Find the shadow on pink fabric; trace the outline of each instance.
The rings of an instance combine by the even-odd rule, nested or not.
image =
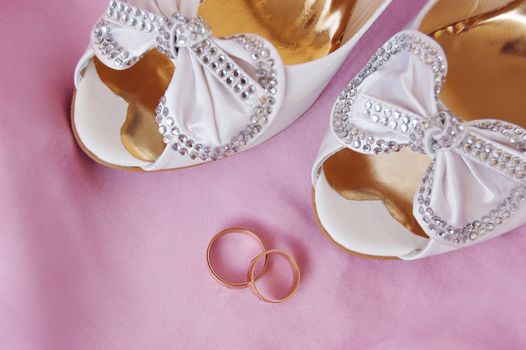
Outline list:
[[[289,129],[257,148],[215,163],[180,171],[145,174],[127,173],[102,167],[84,155],[73,140],[68,119],[74,66],[88,41],[90,28],[106,5],[106,0],[2,1],[0,13],[0,120],[0,350],[65,349],[288,349],[513,349],[526,348],[526,229],[453,253],[414,262],[365,260],[347,254],[331,245],[316,227],[311,210],[310,170],[329,119],[330,108],[336,96],[381,43],[404,26],[423,4],[425,0],[396,0],[361,41],[335,79],[311,109]],[[207,242],[216,232],[230,225],[248,226],[260,232],[270,247],[279,247],[295,254],[302,270],[302,284],[296,297],[282,305],[270,305],[258,301],[253,295],[221,287],[209,276],[204,259]]]

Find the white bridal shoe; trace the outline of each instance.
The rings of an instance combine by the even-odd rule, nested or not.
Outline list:
[[[332,111],[330,129],[323,143],[313,170],[314,200],[316,214],[322,229],[330,239],[346,250],[371,257],[384,258],[417,259],[458,249],[498,236],[526,223],[526,122],[524,95],[526,88],[526,1],[461,1],[442,0],[430,2],[408,28],[394,36],[375,53],[367,64],[340,95]]]
[[[222,158],[257,145],[286,128],[314,102],[358,40],[385,9],[390,1],[374,0],[339,1],[271,0],[205,0],[139,0],[126,2],[111,0],[108,8],[94,27],[88,49],[78,64],[75,75],[76,90],[72,107],[72,127],[78,143],[87,154],[100,163],[122,169],[152,171],[186,167]]]

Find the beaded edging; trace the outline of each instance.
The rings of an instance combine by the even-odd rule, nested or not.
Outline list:
[[[256,83],[246,74],[216,45],[210,40],[205,40],[191,48],[193,53],[197,56],[205,66],[214,72],[220,80],[233,89],[244,101],[257,91],[256,85],[263,89],[262,95],[258,97],[247,125],[232,138],[229,143],[222,145],[208,145],[200,143],[186,134],[182,134],[180,128],[174,125],[174,118],[170,116],[170,110],[166,105],[167,99],[165,95],[156,110],[156,121],[159,126],[159,131],[163,136],[163,141],[182,155],[187,155],[192,159],[199,158],[204,161],[221,159],[237,152],[257,136],[267,124],[276,104],[275,96],[277,92],[277,73],[274,68],[275,60],[270,57],[270,50],[264,46],[263,40],[255,36],[249,35],[239,35],[234,38],[249,52],[257,67],[258,82]]]

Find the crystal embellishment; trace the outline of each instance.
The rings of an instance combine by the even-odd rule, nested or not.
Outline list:
[[[193,52],[199,51],[201,55],[208,55],[217,59],[209,63],[216,62],[224,69],[218,69],[217,76],[229,86],[233,86],[241,99],[247,99],[256,92],[256,86],[260,86],[263,90],[262,95],[258,98],[247,125],[241,130],[226,145],[204,145],[186,134],[185,137],[192,142],[189,144],[173,138],[168,127],[164,134],[165,142],[182,155],[187,155],[193,159],[199,158],[204,161],[221,159],[235,153],[255,139],[262,131],[266,125],[273,110],[273,106],[276,102],[274,96],[277,92],[276,87],[279,81],[275,78],[274,61],[265,53],[269,50],[264,46],[264,42],[255,36],[245,35],[240,35],[235,38],[251,54],[257,53],[255,63],[259,70],[260,77],[258,82],[253,81],[248,75],[243,73],[234,61],[229,59],[226,55],[222,55],[220,48],[215,46],[211,41],[207,40],[192,48]],[[156,121],[160,127],[164,126],[169,127],[166,123],[169,115],[164,115],[163,111],[168,109],[166,105],[167,99],[163,96],[156,111]],[[228,71],[225,69],[230,65]]]

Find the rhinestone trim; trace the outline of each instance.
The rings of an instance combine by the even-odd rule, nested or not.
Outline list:
[[[156,35],[155,43],[158,50],[169,57],[173,59],[177,57],[177,52],[180,47],[190,47],[210,37],[211,33],[210,29],[201,18],[187,18],[177,13],[169,18],[154,14],[119,0],[111,0],[108,8],[100,21],[98,22],[94,31],[94,40],[97,45],[107,42],[113,43],[114,47],[107,52],[102,52],[103,55],[118,68],[125,68],[130,66],[137,62],[140,57],[129,58],[129,53],[116,43],[111,33],[111,27],[107,24],[112,23],[142,32],[148,33],[152,33]],[[124,57],[117,57],[116,49],[127,53]]]
[[[434,165],[433,163],[428,169],[418,190],[416,198],[415,204],[424,224],[430,232],[443,241],[459,244],[465,244],[476,240],[495,230],[496,227],[504,223],[526,201],[526,185],[522,183],[513,189],[508,197],[502,202],[497,205],[496,208],[480,218],[472,221],[462,227],[455,227],[436,214],[430,205],[430,199],[432,192]]]
[[[437,53],[439,51],[419,36],[406,33],[401,33],[396,35],[380,47],[358,74],[349,84],[340,95],[334,107],[332,115],[332,129],[338,138],[351,148],[363,153],[374,154],[388,153],[399,150],[404,146],[409,146],[413,151],[425,153],[426,148],[424,137],[430,130],[437,127],[435,120],[425,120],[408,112],[395,107],[386,105],[385,103],[370,97],[365,106],[367,111],[361,116],[356,116],[351,113],[359,95],[358,90],[364,79],[375,72],[395,55],[404,52],[408,52],[418,57],[430,67],[434,73],[434,91],[436,96],[440,93],[445,76],[446,68],[443,57]],[[399,128],[402,134],[408,134],[411,142],[402,144],[368,135],[358,129],[352,118],[364,118],[371,121],[394,129]],[[386,145],[392,145],[392,147],[379,147],[379,144]],[[398,118],[403,118],[400,125]],[[395,128],[388,126],[396,124]],[[384,115],[379,115],[383,111]]]
[[[215,75],[217,79],[224,82],[238,98],[245,101],[249,100],[258,90],[258,85],[248,74],[244,73],[234,60],[231,59],[220,47],[210,40],[205,40],[192,47],[192,53],[198,58],[202,65]]]
[[[434,124],[439,126],[434,128],[436,129],[430,131],[427,137],[426,148],[426,153],[433,155],[439,150],[445,150],[452,149],[462,142],[466,136],[467,129],[465,126],[463,121],[458,117],[453,115],[448,111],[440,111],[437,122]]]
[[[512,145],[515,151],[516,151],[523,155],[526,155],[526,130],[513,124],[498,120],[480,120],[469,123],[477,128],[484,130],[488,130],[501,133]]]
[[[368,119],[377,124],[387,127],[393,131],[401,134],[410,135],[418,124],[420,118],[416,115],[396,107],[388,105],[371,97],[367,99],[364,105],[364,112],[363,114],[364,118]]]
[[[138,61],[138,57],[130,57],[130,53],[117,42],[113,37],[107,21],[102,19],[97,23],[93,33],[93,43],[98,46],[101,54],[117,68],[123,68],[128,67],[134,64]]]
[[[493,132],[499,133],[503,136],[512,144],[513,148],[501,147],[496,143],[481,136],[473,133],[468,133],[464,139],[462,144],[458,146],[458,150],[471,159],[492,168],[496,171],[517,181],[523,181],[526,177],[526,130],[512,124],[501,121],[495,120],[493,121],[477,121],[472,123],[472,127],[484,130],[489,130]]]
[[[134,6],[130,5],[124,1],[115,0],[111,0],[105,14],[103,16],[107,21],[133,28],[139,31],[146,32],[159,32],[161,27],[163,27],[167,21],[162,16],[151,13]]]
[[[166,104],[166,97],[162,98],[156,110],[156,121],[159,126],[159,130],[163,136],[163,141],[182,155],[186,155],[193,159],[199,158],[204,161],[209,160],[217,160],[238,152],[241,148],[245,146],[259,134],[267,123],[275,105],[276,101],[274,96],[277,92],[277,73],[274,69],[275,61],[270,56],[270,50],[264,46],[264,42],[257,37],[248,35],[240,35],[234,38],[251,54],[251,58],[256,62],[258,79],[258,84],[242,72],[233,61],[229,59],[227,55],[222,54],[218,47],[210,41],[203,41],[201,45],[195,46],[192,51],[201,58],[201,62],[216,73],[218,78],[234,88],[242,99],[246,99],[256,91],[256,84],[263,88],[263,94],[258,98],[249,122],[229,143],[222,145],[204,145],[188,135],[182,134],[180,129],[175,124],[174,118]],[[213,57],[205,63],[202,57]],[[216,62],[217,66],[213,67]]]

